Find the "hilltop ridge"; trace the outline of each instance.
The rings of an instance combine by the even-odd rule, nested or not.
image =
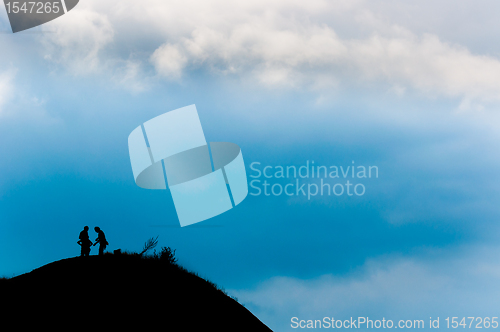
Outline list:
[[[17,327],[24,328],[28,327],[39,328],[43,327],[71,329],[89,328],[101,330],[160,328],[170,331],[196,331],[209,328],[219,331],[272,331],[234,299],[230,297],[212,283],[203,279],[175,264],[124,254],[118,255],[106,254],[102,256],[78,257],[65,259],[47,264],[28,273],[0,282],[0,290],[2,297],[0,314],[4,324],[11,322]]]

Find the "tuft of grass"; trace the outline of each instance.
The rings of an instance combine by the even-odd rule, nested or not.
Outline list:
[[[177,263],[178,261],[175,255],[176,250],[169,247],[162,247],[158,253],[155,248],[157,244],[157,237],[148,239],[145,243],[142,251],[140,252],[125,250],[120,251],[119,255],[127,256],[136,258],[136,259],[152,261],[158,262],[167,267],[172,268],[188,275],[194,276],[200,279],[211,288],[229,297],[238,302],[238,298],[229,295],[224,288],[202,277],[196,272],[192,272],[181,266]],[[0,276],[0,282],[8,280],[12,278],[4,276]],[[110,252],[105,252],[103,256],[111,256],[116,254]],[[146,253],[152,249],[155,249],[151,255]]]
[[[225,289],[210,281],[202,277],[196,272],[189,271],[177,263],[177,259],[175,256],[175,252],[176,250],[169,247],[162,247],[158,253],[155,248],[152,254],[145,254],[156,246],[158,237],[148,239],[145,243],[143,249],[140,253],[132,251],[125,250],[121,251],[121,255],[133,256],[139,259],[155,261],[165,264],[180,271],[197,277],[204,281],[208,285],[213,289],[229,297],[238,302],[238,298],[231,296],[229,296]]]

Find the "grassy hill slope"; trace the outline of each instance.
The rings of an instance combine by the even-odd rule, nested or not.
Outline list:
[[[123,254],[119,255],[106,254],[102,256],[78,257],[60,260],[46,265],[25,274],[0,282],[1,306],[0,316],[4,326],[12,322],[16,328],[37,328],[46,327],[64,330],[88,328],[100,331],[161,329],[163,331],[201,331],[209,329],[219,331],[272,331],[236,301],[225,294],[211,283],[176,265],[158,260]]]

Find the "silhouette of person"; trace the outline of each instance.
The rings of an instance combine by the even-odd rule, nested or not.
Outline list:
[[[104,251],[106,247],[109,243],[106,240],[104,232],[98,227],[94,227],[95,232],[99,233],[98,234],[98,236],[95,241],[94,246],[98,243],[100,244],[99,249],[99,255],[103,255]]]
[[[89,256],[90,251],[91,249],[92,243],[89,238],[88,232],[89,228],[90,227],[86,226],[83,228],[85,229],[80,232],[79,239],[80,240],[76,242],[81,246],[81,257],[85,256]]]

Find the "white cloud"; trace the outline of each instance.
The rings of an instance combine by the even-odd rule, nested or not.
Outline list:
[[[39,126],[51,125],[60,123],[60,119],[54,117],[49,114],[45,108],[45,100],[38,98],[31,93],[18,87],[18,85],[13,83],[19,69],[12,68],[0,73],[0,118],[4,124],[7,123],[12,124],[18,120],[22,120],[24,124],[35,123]]]
[[[321,319],[325,316],[340,319],[347,319],[351,317],[368,316],[374,319],[391,319],[395,321],[402,319],[424,319],[427,323],[430,316],[441,316],[442,321],[447,315],[454,316],[460,315],[481,316],[495,315],[494,308],[498,308],[500,291],[496,284],[500,273],[500,265],[496,259],[499,252],[498,248],[482,247],[461,255],[457,258],[441,252],[437,260],[434,252],[430,252],[425,259],[413,258],[380,259],[368,262],[361,270],[347,276],[325,275],[316,279],[308,280],[286,277],[275,277],[250,290],[230,290],[229,293],[237,298],[274,331],[291,331],[290,324],[291,317],[298,317],[302,319]]]
[[[47,33],[43,35],[42,42],[45,46],[44,54],[45,58],[61,64],[68,68],[71,73],[82,75],[98,72],[102,69],[102,63],[101,54],[104,48],[112,42],[114,35],[114,30],[106,15],[98,13],[90,9],[83,8],[79,5],[77,10],[72,10],[67,14],[51,22],[47,30],[53,30],[53,33]]]
[[[386,38],[375,36],[367,40],[349,42],[350,48],[350,57],[353,64],[360,69],[362,75],[368,78],[383,78],[393,83],[405,85],[431,94],[436,93],[448,96],[461,96],[467,98],[478,98],[486,101],[500,99],[500,89],[498,89],[500,81],[500,61],[493,57],[473,55],[463,47],[446,44],[433,35],[425,35],[419,38],[409,35],[401,38]]]
[[[4,113],[4,109],[3,108],[7,101],[12,97],[13,91],[13,85],[12,81],[15,74],[14,70],[8,70],[0,74],[0,116]]]
[[[168,2],[153,0],[140,2],[125,0],[115,3],[89,0],[53,23],[57,33],[44,38],[47,49],[47,57],[70,68],[73,72],[83,74],[100,68],[101,62],[111,67],[121,59],[129,59],[131,54],[142,53],[141,61],[145,64],[151,63],[159,75],[172,79],[178,79],[193,69],[205,69],[221,75],[235,75],[252,77],[265,86],[328,87],[344,84],[348,86],[386,85],[387,89],[401,95],[413,90],[431,97],[442,96],[462,99],[460,108],[481,108],[481,103],[500,102],[500,60],[494,56],[475,54],[464,46],[447,42],[434,33],[415,33],[403,26],[404,22],[398,15],[406,13],[411,29],[419,19],[425,19],[423,11],[402,4],[396,11],[380,3],[369,3],[365,1],[286,1],[282,0],[237,2],[227,0]],[[102,50],[111,45],[122,50],[102,56]],[[114,45],[115,36],[121,36],[121,45]],[[137,71],[136,79],[147,74]],[[417,18],[411,17],[412,10],[418,14]]]
[[[187,62],[186,57],[179,51],[178,47],[170,44],[165,44],[156,50],[151,56],[151,60],[155,67],[158,72],[164,76],[174,78],[179,78]]]
[[[139,93],[148,89],[150,85],[149,78],[144,75],[144,65],[141,61],[134,59],[120,60],[122,59],[115,59],[107,62],[103,70],[110,73],[109,76],[113,83],[120,87],[125,89],[132,93]]]
[[[466,106],[475,100],[482,102],[500,101],[500,61],[496,58],[471,54],[466,48],[441,42],[438,37],[432,35],[416,36],[406,31],[399,37],[385,37],[378,35],[365,39],[356,39],[344,40],[339,38],[333,29],[312,24],[291,29],[276,29],[273,25],[257,20],[236,25],[227,33],[206,27],[196,28],[191,35],[174,45],[169,43],[160,47],[154,54],[155,63],[160,74],[180,76],[180,71],[188,64],[192,66],[205,66],[220,73],[254,74],[261,83],[268,85],[293,85],[316,84],[327,75],[334,81],[362,85],[381,82],[389,87],[398,85],[400,93],[408,88],[433,96],[457,97],[465,100],[461,106]]]

